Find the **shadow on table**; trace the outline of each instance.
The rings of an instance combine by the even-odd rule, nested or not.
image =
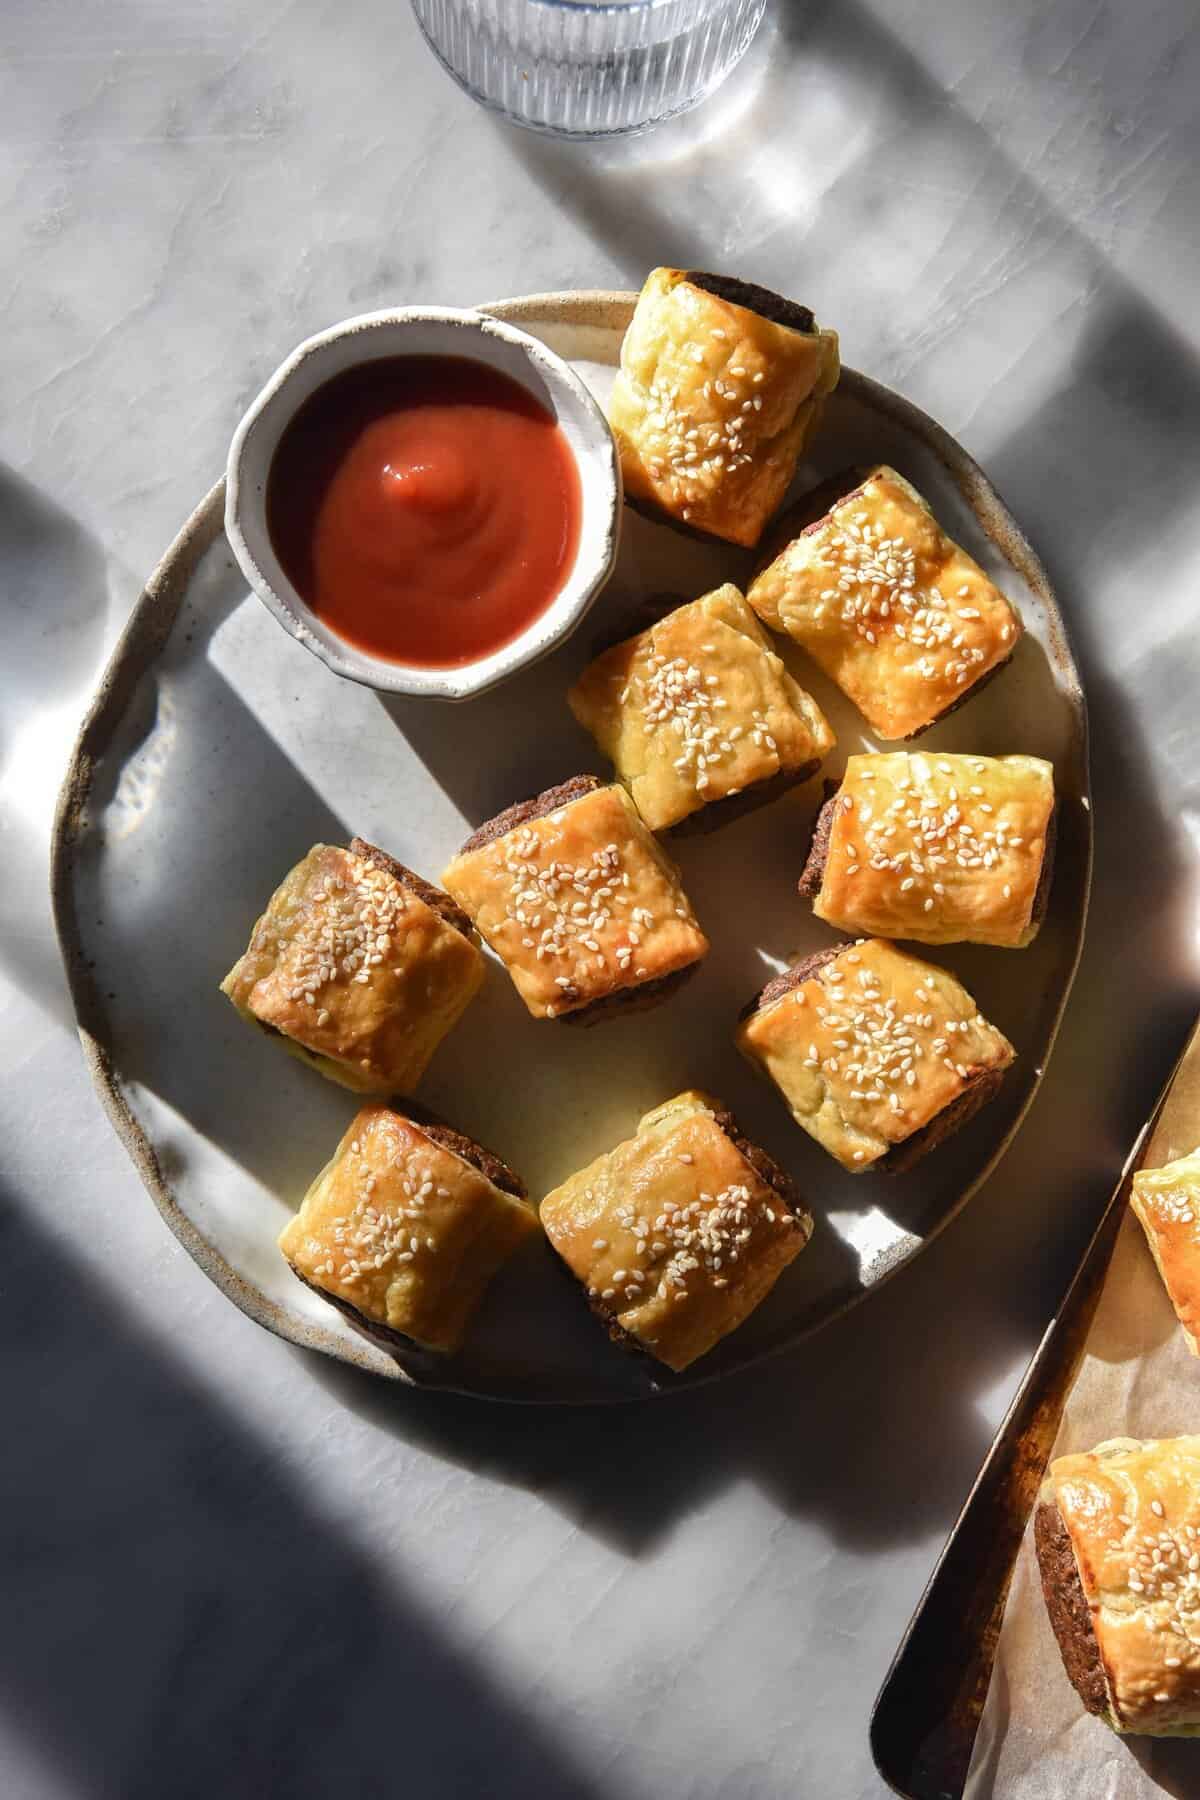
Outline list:
[[[1200,1791],[1200,1743],[1180,1739],[1125,1738],[1122,1744],[1158,1790],[1176,1800],[1193,1800]]]
[[[0,968],[49,1014],[70,1027],[73,1019],[48,918],[46,837],[62,770],[48,763],[38,737],[38,713],[82,690],[96,666],[103,642],[109,582],[103,548],[80,524],[12,470],[0,464],[0,542],[4,549],[5,579],[0,594],[0,783],[10,790],[4,809],[5,880],[0,888]],[[57,727],[48,741],[60,741]]]
[[[284,1795],[290,1800],[391,1791],[402,1769],[404,1791],[427,1797],[490,1794],[500,1767],[510,1788],[555,1800],[590,1800],[600,1792],[521,1706],[502,1694],[480,1662],[454,1645],[437,1620],[353,1546],[267,1448],[130,1323],[130,1310],[104,1293],[0,1191],[0,1257],[5,1273],[0,1335],[9,1447],[0,1494],[0,1561],[4,1569],[5,1627],[0,1636],[0,1708],[64,1772],[73,1793],[135,1800]]]
[[[833,1540],[862,1550],[920,1540],[945,1517],[953,1496],[965,1489],[990,1436],[990,1429],[962,1399],[1021,1346],[1016,1329],[1006,1353],[1003,1319],[970,1278],[958,1281],[954,1306],[946,1305],[946,1281],[952,1280],[943,1237],[898,1281],[793,1352],[716,1385],[629,1406],[543,1410],[498,1406],[456,1397],[389,1388],[352,1369],[298,1352],[321,1385],[374,1424],[490,1478],[526,1487],[629,1556],[644,1556],[687,1515],[702,1511],[729,1485],[749,1478],[762,1486],[786,1513],[819,1521]],[[913,1437],[909,1424],[912,1393],[927,1393],[936,1428]]]

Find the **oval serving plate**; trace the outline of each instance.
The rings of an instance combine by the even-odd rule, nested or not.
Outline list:
[[[640,1114],[681,1088],[699,1085],[721,1096],[758,1140],[793,1171],[818,1221],[812,1242],[745,1326],[679,1377],[613,1347],[545,1245],[535,1241],[498,1276],[462,1350],[453,1358],[392,1354],[360,1336],[289,1274],[275,1237],[348,1122],[356,1102],[248,1030],[216,989],[275,884],[315,841],[345,842],[357,832],[434,879],[471,828],[512,801],[582,770],[607,771],[566,707],[565,690],[593,650],[650,592],[695,597],[728,578],[744,584],[751,558],[626,512],[616,577],[575,638],[501,688],[457,707],[385,696],[341,680],[281,632],[238,575],[223,535],[221,483],[201,503],[153,575],[112,658],[77,743],[60,800],[53,847],[53,903],[85,1055],[108,1114],[163,1215],[200,1266],[250,1316],[287,1339],[388,1377],[511,1401],[622,1401],[712,1380],[791,1345],[856,1302],[919,1253],[994,1168],[1024,1117],[1045,1067],[1081,951],[1091,865],[1085,702],[1046,573],[993,488],[956,441],[909,403],[866,377],[845,369],[798,487],[863,461],[894,462],[1021,609],[1028,629],[1007,672],[922,740],[922,748],[1037,753],[1054,762],[1060,802],[1057,862],[1049,914],[1034,946],[1017,954],[964,945],[929,954],[953,968],[1020,1052],[998,1101],[907,1177],[849,1177],[806,1137],[733,1049],[732,1033],[740,1007],[791,956],[831,940],[795,890],[821,781],[711,835],[671,841],[713,952],[689,987],[659,1011],[571,1033],[531,1020],[499,967],[432,1063],[420,1099],[507,1158],[537,1196],[632,1131]],[[527,297],[489,307],[567,356],[605,400],[635,296],[598,292]],[[824,773],[837,774],[848,751],[875,747],[858,716],[809,662],[784,648],[785,659],[827,712],[840,742]]]

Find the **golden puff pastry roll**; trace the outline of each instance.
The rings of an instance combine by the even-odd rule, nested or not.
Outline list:
[[[1159,1169],[1143,1169],[1134,1175],[1130,1203],[1145,1232],[1147,1241],[1192,1354],[1200,1354],[1200,1149]]]
[[[588,667],[567,696],[572,711],[609,759],[651,831],[666,830],[692,818],[704,830],[809,778],[836,743],[819,707],[789,675],[738,588],[730,584],[672,611],[645,630],[605,651]]]
[[[895,740],[914,737],[955,708],[1011,657],[1022,632],[1019,615],[975,561],[941,529],[926,501],[894,468],[879,466],[816,518],[788,533],[788,541],[750,585],[747,599],[763,621],[801,645],[850,699],[880,738]],[[811,502],[798,513],[807,517]]]
[[[755,545],[794,477],[797,462],[840,375],[836,332],[817,329],[810,310],[753,284],[707,273],[658,268],[648,276],[627,331],[609,405],[609,417],[619,449],[626,496],[707,534],[746,546]]]
[[[363,1093],[408,1092],[418,1083],[439,1043],[457,1021],[484,981],[486,966],[468,917],[446,894],[359,837],[347,848],[317,844],[285,878],[255,926],[247,949],[220,985],[244,1019],[280,1036],[285,1047],[332,1080]]]
[[[1111,1439],[1087,1453],[1060,1456],[1050,1466],[1035,1515],[1035,1542],[1047,1611],[1068,1676],[1087,1710],[1121,1733],[1187,1737],[1200,1734],[1200,1436],[1156,1440]]]
[[[295,1274],[367,1334],[384,1342],[411,1342],[439,1352],[454,1351],[496,1271],[525,1239],[539,1232],[537,1216],[518,1177],[496,1156],[459,1132],[434,1121],[418,1121],[381,1103],[363,1106],[279,1238],[279,1247]]]
[[[1055,798],[1052,764],[1035,757],[896,752],[850,756],[843,780],[820,811],[799,889],[821,919],[842,931],[940,944],[967,941],[1006,948],[1025,948],[1036,935],[1046,911],[1053,861]]]
[[[737,1034],[738,1049],[777,1087],[797,1123],[849,1172],[904,1172],[953,1134],[997,1093],[1015,1052],[1005,1036],[983,1018],[970,994],[951,974],[881,940],[862,940],[811,954],[768,983],[745,1012]]]
[[[541,1218],[548,1240],[585,1289],[589,1303],[617,1341],[644,1351],[677,1372],[688,1366],[749,1317],[810,1238],[813,1222],[789,1176],[762,1150],[744,1137],[732,1116],[712,1097],[688,1090],[641,1118],[635,1135],[568,1179],[542,1201]]]
[[[613,1015],[656,1005],[670,996],[707,953],[708,944],[682,888],[679,873],[644,824],[624,789],[582,775],[507,809],[477,830],[442,875],[445,884],[503,963],[532,1016],[590,1024]]]

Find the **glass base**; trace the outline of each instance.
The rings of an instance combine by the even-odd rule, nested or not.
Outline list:
[[[427,43],[449,74],[475,100],[514,123],[545,136],[592,141],[634,135],[698,105],[721,85],[745,54],[761,22],[767,0],[633,0],[627,5],[572,4],[572,0],[412,0],[415,17]]]

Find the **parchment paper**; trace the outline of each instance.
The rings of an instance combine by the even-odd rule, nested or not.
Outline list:
[[[1034,1550],[1031,1519],[1020,1550],[965,1792],[965,1800],[1130,1800],[1164,1794],[1195,1800],[1200,1796],[1200,1741],[1122,1737],[1085,1712],[1066,1676],[1046,1614]],[[1190,1354],[1136,1218],[1127,1209],[1075,1383],[1068,1397],[1053,1456],[1086,1450],[1113,1436],[1152,1438],[1200,1432],[1200,1361]],[[1200,1024],[1196,1026],[1158,1121],[1135,1160],[1136,1167],[1157,1167],[1191,1151],[1200,1143]]]

